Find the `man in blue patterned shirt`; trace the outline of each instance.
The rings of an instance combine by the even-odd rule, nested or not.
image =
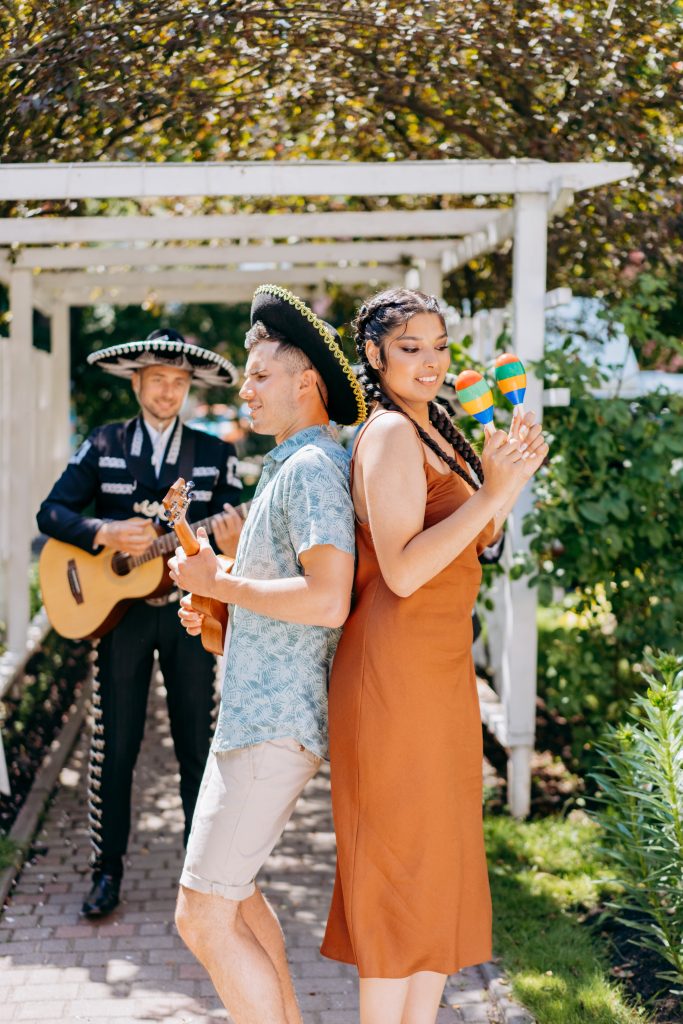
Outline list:
[[[354,569],[354,518],[348,483],[348,456],[334,438],[328,422],[355,423],[366,417],[362,392],[340,348],[337,334],[291,292],[268,284],[258,289],[252,306],[245,382],[240,393],[249,406],[255,432],[274,435],[277,445],[265,458],[263,473],[239,541],[232,573],[223,573],[206,538],[200,536],[201,552],[189,559],[179,550],[170,563],[172,575],[183,589],[222,600],[230,606],[231,632],[225,656],[225,674],[219,719],[196,810],[180,885],[176,921],[181,936],[207,969],[226,1008],[239,1024],[302,1024],[287,963],[283,937],[275,915],[254,883],[255,876],[280,836],[303,789],[327,753],[327,679],[342,625],[348,613]],[[181,616],[189,632],[197,632],[202,622],[185,600]]]

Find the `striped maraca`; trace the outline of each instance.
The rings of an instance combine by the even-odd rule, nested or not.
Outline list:
[[[492,393],[488,384],[481,374],[473,370],[463,370],[455,380],[455,387],[459,401],[466,413],[473,416],[478,422],[483,423],[486,433],[492,433],[494,429],[493,424],[493,410],[494,406]]]
[[[512,353],[504,353],[497,357],[495,364],[495,375],[497,384],[502,393],[514,407],[513,415],[523,416],[523,405],[527,382],[525,369],[520,359]]]

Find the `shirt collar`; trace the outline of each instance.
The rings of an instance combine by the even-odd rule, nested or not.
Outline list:
[[[141,415],[142,422],[147,430],[151,440],[154,446],[160,439],[167,439],[170,435],[177,422],[177,416],[163,431],[159,431],[154,427]]]
[[[291,436],[271,450],[264,458],[264,463],[269,461],[278,462],[283,462],[306,444],[313,443],[324,437],[336,442],[336,434],[333,428],[328,425],[315,425],[301,430]]]

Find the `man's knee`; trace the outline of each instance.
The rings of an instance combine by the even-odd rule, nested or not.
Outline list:
[[[195,897],[197,894],[180,885],[175,912],[175,922],[179,935],[188,946],[193,947],[201,930],[202,916]]]
[[[214,946],[219,934],[222,947],[233,938],[238,925],[237,914],[239,904],[214,896],[204,894],[180,885],[175,914],[175,923],[179,934],[187,946],[198,956],[205,948]]]

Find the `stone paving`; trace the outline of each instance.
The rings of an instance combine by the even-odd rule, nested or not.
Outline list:
[[[182,857],[182,828],[177,778],[160,680],[153,688],[146,736],[136,774],[134,826],[124,882],[122,906],[98,925],[79,919],[79,908],[89,882],[85,784],[88,738],[83,735],[61,775],[59,787],[27,863],[0,921],[0,1020],[10,1022],[92,1022],[98,1024],[157,1022],[201,1024],[231,1020],[221,1006],[208,976],[182,944],[173,927],[173,909]],[[318,952],[334,876],[334,846],[326,771],[310,783],[286,832],[263,871],[261,883],[283,923],[293,972],[306,1024],[354,1024],[358,1020],[355,970],[323,959]],[[532,1018],[508,1000],[506,985],[495,965],[491,964],[450,977],[437,1024],[527,1024]]]

